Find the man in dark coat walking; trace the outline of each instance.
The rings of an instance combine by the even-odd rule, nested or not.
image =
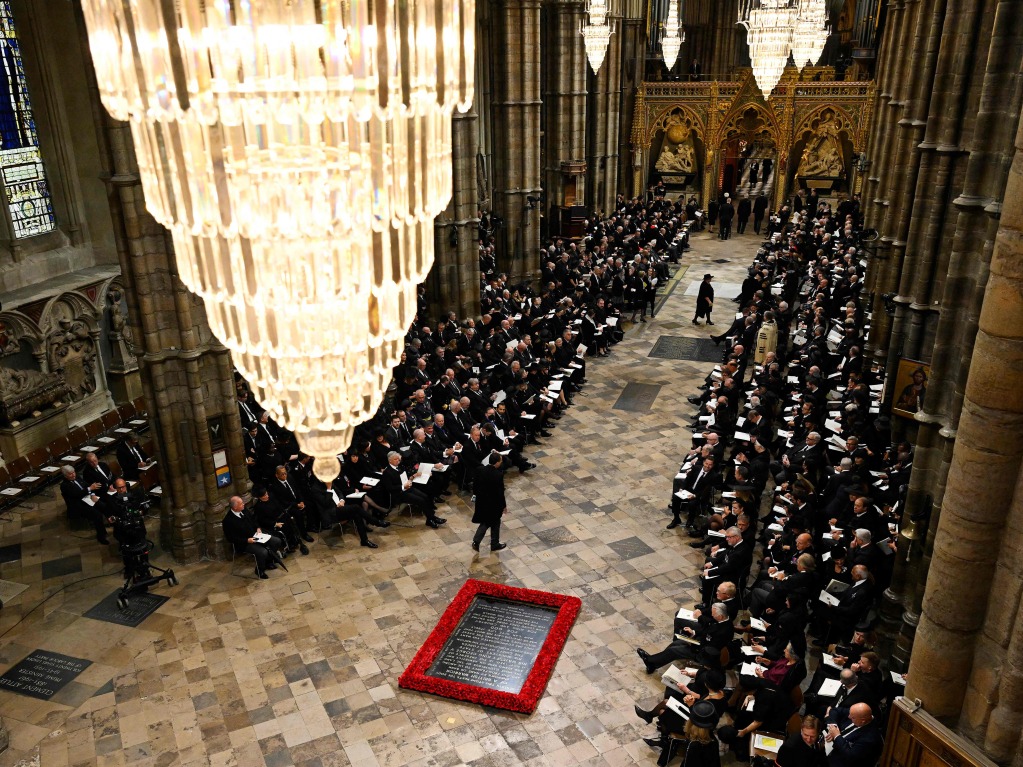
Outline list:
[[[702,282],[700,286],[696,304],[696,312],[692,321],[694,325],[698,325],[699,318],[706,317],[706,324],[709,326],[714,324],[711,320],[711,313],[713,309],[714,294],[714,290],[711,284],[713,277],[711,274],[705,274]]]
[[[471,521],[479,525],[472,542],[473,550],[478,551],[486,531],[490,529],[491,539],[490,551],[500,551],[508,546],[500,541],[500,529],[501,519],[507,507],[505,497],[503,462],[503,457],[497,450],[491,451],[488,465],[481,466],[477,471],[473,486],[475,495],[475,511]]]
[[[760,193],[753,205],[754,229],[755,233],[759,235],[763,220],[768,207],[768,201],[765,193]]]
[[[746,228],[752,209],[752,205],[749,197],[745,197],[739,201],[737,215],[737,231],[739,234],[743,234]]]
[[[730,196],[726,194],[723,202],[718,209],[719,230],[718,235],[720,240],[726,240],[730,238],[732,220],[735,214],[735,209],[732,204]]]

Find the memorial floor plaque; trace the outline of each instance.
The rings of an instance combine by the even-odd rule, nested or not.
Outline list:
[[[501,691],[518,694],[526,680],[557,616],[557,608],[548,607],[481,596],[476,596],[427,672],[429,676]]]
[[[36,650],[0,676],[0,689],[43,700],[50,700],[54,695],[91,665],[92,661],[40,650]]]
[[[469,580],[458,593],[425,643],[399,680],[400,686],[443,696],[526,713],[533,712],[543,693],[581,605],[579,598],[473,580]]]

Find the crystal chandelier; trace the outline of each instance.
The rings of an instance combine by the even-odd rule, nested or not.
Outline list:
[[[665,65],[670,72],[675,65],[682,43],[685,39],[685,33],[680,28],[679,0],[669,0],[665,34],[662,38],[662,54]]]
[[[739,24],[746,28],[748,44],[754,78],[767,99],[780,79],[788,60],[792,45],[793,32],[798,10],[790,0],[741,0],[739,8]]]
[[[454,108],[467,112],[473,99],[475,2],[466,0],[82,0],[102,101],[114,119],[130,121],[147,208],[172,233],[180,276],[185,285],[204,299],[211,329],[231,351],[235,365],[273,416],[296,434],[322,480],[336,477],[337,455],[350,444],[354,427],[375,414],[400,356],[403,336],[416,311],[416,289],[434,262],[432,219],[446,207],[452,193],[451,119]]]
[[[797,19],[793,33],[792,54],[794,62],[801,72],[808,63],[814,67],[819,61],[829,34],[828,14],[825,0],[798,0]]]
[[[604,60],[612,32],[612,28],[608,20],[609,9],[607,0],[590,0],[587,9],[589,19],[587,24],[582,25],[581,30],[587,57],[594,74],[598,73]]]

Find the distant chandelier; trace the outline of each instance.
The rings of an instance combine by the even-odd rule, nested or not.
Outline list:
[[[403,337],[416,312],[416,286],[425,278],[434,260],[433,219],[446,207],[452,192],[451,119],[454,108],[467,112],[473,99],[475,2],[466,0],[82,0],[103,104],[115,119],[130,121],[147,208],[172,233],[181,280],[204,300],[211,328],[230,350],[235,364],[271,415],[297,434],[303,450],[316,458],[316,476],[328,481],[338,474],[337,455],[351,443],[354,427],[376,413],[400,356]]]
[[[755,80],[767,99],[782,76],[790,55],[794,54],[798,69],[802,70],[807,62],[818,63],[829,33],[827,19],[826,0],[740,0],[738,23],[746,29],[750,56]]]
[[[594,74],[598,73],[605,58],[611,35],[613,30],[608,20],[608,0],[590,0],[587,7],[588,23],[581,26],[581,33],[584,39],[584,44],[587,57]]]
[[[661,41],[663,59],[666,67],[670,72],[676,63],[681,46],[685,39],[685,33],[680,28],[679,0],[669,0],[668,10],[665,33]]]
[[[827,0],[798,0],[798,13],[793,35],[792,51],[793,61],[801,72],[807,64],[815,66],[820,59],[830,31],[828,21]]]

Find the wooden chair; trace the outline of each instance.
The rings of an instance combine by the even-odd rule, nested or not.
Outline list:
[[[105,429],[102,422],[102,418],[97,418],[85,425],[85,429],[87,438],[90,442],[103,433]]]
[[[32,465],[27,456],[23,456],[11,461],[8,465],[9,475],[11,479],[11,486],[18,488],[26,492],[18,495],[21,497],[38,489],[44,485],[47,480],[45,476],[39,473],[34,473]],[[34,478],[30,481],[23,481],[27,478]]]
[[[120,417],[116,409],[105,413],[100,419],[104,432],[108,432],[117,427],[120,423]]]
[[[118,406],[117,411],[119,422],[126,425],[128,421],[135,417],[137,411],[134,405],[130,403],[129,403]]]
[[[46,448],[37,448],[37,449],[30,451],[26,456],[33,470],[36,470],[51,463],[49,454]]]
[[[140,396],[134,400],[131,404],[135,409],[135,413],[139,415],[144,415],[147,413],[147,409],[144,397]]]
[[[70,441],[66,435],[53,440],[48,444],[47,449],[52,462],[59,463],[61,458],[70,453],[71,449]]]
[[[68,436],[69,441],[72,449],[77,449],[88,443],[88,435],[86,429],[81,426],[72,429]]]

